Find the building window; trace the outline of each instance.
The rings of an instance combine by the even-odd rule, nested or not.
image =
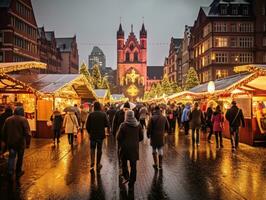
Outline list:
[[[211,75],[210,71],[204,71],[202,75],[202,82],[209,82],[207,81],[211,80]]]
[[[227,32],[227,24],[225,23],[214,23],[214,32]]]
[[[203,33],[203,37],[207,36],[211,31],[211,24],[207,24],[204,28]]]
[[[215,62],[218,63],[227,63],[228,61],[228,54],[226,53],[216,53],[215,56]]]
[[[239,56],[239,62],[242,63],[253,63],[253,54],[251,53],[240,53]]]
[[[129,52],[126,52],[126,61],[129,62],[130,60],[130,56]]]
[[[235,24],[231,24],[231,32],[237,32],[237,25]]]
[[[221,13],[222,15],[226,15],[227,13],[227,6],[225,5],[221,5]]]
[[[232,6],[232,15],[238,15],[238,7],[236,6]]]
[[[228,45],[228,38],[226,37],[215,37],[215,46],[218,47],[227,47]]]
[[[4,61],[4,57],[3,52],[0,52],[0,62],[3,62]]]
[[[249,48],[253,47],[254,42],[253,37],[240,37],[239,40],[239,46],[242,48]]]
[[[263,46],[266,47],[266,37],[264,37],[263,40]]]
[[[249,13],[249,11],[248,6],[243,6],[243,15],[248,15]]]
[[[230,40],[230,46],[233,47],[237,47],[237,38],[235,37],[231,37]]]
[[[216,79],[218,79],[223,78],[228,76],[228,70],[224,69],[218,69],[220,70],[216,70]]]
[[[239,31],[242,32],[253,32],[253,24],[249,23],[241,23],[239,26]]]
[[[266,53],[264,53],[263,59],[263,63],[266,63]]]

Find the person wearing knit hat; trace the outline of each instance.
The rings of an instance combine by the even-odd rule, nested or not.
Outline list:
[[[117,137],[118,143],[120,147],[120,154],[122,165],[122,172],[124,180],[123,184],[127,183],[128,181],[129,190],[132,191],[134,190],[134,184],[136,180],[137,172],[137,160],[139,160],[139,142],[143,140],[143,131],[142,127],[135,117],[133,111],[129,110],[126,113],[125,117],[125,121],[121,124],[117,133]],[[129,160],[130,166],[130,174],[129,172],[127,163]]]

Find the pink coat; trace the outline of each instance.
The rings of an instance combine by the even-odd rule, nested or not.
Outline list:
[[[216,132],[221,131],[223,130],[223,126],[224,118],[222,114],[220,113],[219,113],[215,115],[213,113],[212,118],[211,120],[213,124],[213,131]]]

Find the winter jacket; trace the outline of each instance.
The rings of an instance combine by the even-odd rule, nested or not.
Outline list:
[[[96,140],[100,139],[104,139],[105,137],[105,128],[110,126],[109,125],[109,124],[106,113],[101,111],[95,111],[91,113],[90,113],[87,120],[86,124],[86,128],[88,132],[89,136],[90,134],[90,139]]]
[[[117,111],[114,117],[112,127],[112,131],[114,136],[116,136],[118,130],[120,125],[122,124],[120,123],[123,123],[125,119],[125,113],[123,109],[122,109],[118,111]]]
[[[6,119],[6,120],[3,127],[3,140],[6,144],[9,149],[11,148],[16,150],[25,149],[26,145],[26,137],[31,136],[29,124],[27,119],[24,116],[14,115],[10,117]]]
[[[63,126],[65,130],[65,133],[77,133],[79,125],[77,118],[75,114],[75,112],[69,112],[65,115],[64,119]]]
[[[52,121],[52,126],[53,130],[61,130],[63,122],[63,118],[61,114],[59,113],[61,112],[53,112],[55,113],[51,116],[50,120]]]
[[[189,119],[190,117],[190,125],[191,129],[200,129],[204,120],[203,119],[203,115],[201,110],[199,109],[193,109],[191,113],[190,114]]]
[[[213,113],[213,109],[210,107],[208,107],[205,115],[206,117],[206,121],[207,125],[211,125],[212,124],[212,120],[211,120]]]
[[[213,125],[213,131],[216,132],[221,132],[223,128],[222,126],[224,121],[224,117],[223,117],[222,113],[218,112],[214,112],[212,116],[211,121]]]
[[[81,112],[81,116],[80,114],[81,120],[81,122],[84,123],[86,122],[88,115],[88,111],[86,109],[82,109]]]
[[[160,111],[156,111],[149,121],[147,129],[147,132],[148,136],[151,140],[151,146],[156,147],[162,147],[164,144],[164,134],[169,128],[169,123],[166,117],[162,115]]]
[[[120,150],[120,155],[122,159],[134,161],[139,160],[139,142],[143,140],[143,130],[140,124],[139,123],[136,125],[132,125],[125,122],[123,122],[120,126],[120,127],[117,133],[117,139],[119,144]]]
[[[227,110],[226,114],[226,118],[229,122],[230,127],[236,127],[234,128],[240,127],[241,123],[243,127],[245,127],[245,123],[243,113],[241,109],[240,109],[236,106],[232,106],[231,108]]]
[[[4,124],[7,118],[13,115],[13,112],[11,108],[9,110],[9,108],[5,110],[5,112],[0,115],[0,140],[4,139],[3,138],[3,130],[2,132]]]
[[[181,121],[181,122],[185,122],[190,120],[189,117],[191,111],[190,110],[190,106],[187,105],[184,109],[182,114]]]
[[[112,125],[114,117],[116,113],[116,110],[114,109],[109,109],[106,113],[108,117],[110,127]]]

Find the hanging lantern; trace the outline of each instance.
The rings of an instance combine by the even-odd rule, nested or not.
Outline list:
[[[211,80],[208,84],[208,88],[207,88],[209,93],[214,93],[215,91],[215,83],[212,81]]]

